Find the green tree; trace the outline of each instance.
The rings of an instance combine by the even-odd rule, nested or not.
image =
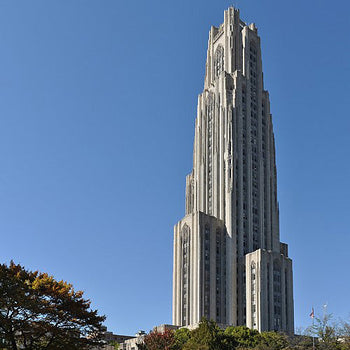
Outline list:
[[[183,345],[183,350],[221,350],[226,349],[224,341],[223,332],[217,325],[214,321],[209,321],[203,318],[199,324],[197,328],[191,331],[189,340]]]
[[[341,348],[339,338],[339,331],[338,326],[331,322],[332,318],[332,314],[325,313],[322,317],[315,317],[315,322],[309,329],[309,334],[315,338],[315,344],[317,349],[328,350],[337,350]]]
[[[174,342],[173,349],[176,350],[181,350],[186,342],[190,339],[191,332],[190,331],[188,328],[181,328],[175,331],[174,340],[175,340]]]
[[[313,349],[313,341],[312,337],[305,335],[299,335],[301,336],[291,337],[289,340],[292,349],[301,350],[309,350]],[[314,339],[315,343],[315,347],[316,346],[316,342]]]
[[[343,321],[340,328],[340,332],[341,348],[346,350],[350,349],[350,324],[349,322],[345,322]]]
[[[90,346],[100,345],[103,332],[102,323],[106,317],[99,316],[96,310],[91,310],[90,301],[83,298],[83,292],[74,290],[73,286],[63,281],[57,281],[46,273],[34,272],[27,270],[22,266],[11,262],[9,266],[0,263],[0,338],[3,342],[0,348],[16,350],[20,349],[37,350],[45,349],[50,350],[68,349],[72,350],[79,349],[86,349]]]
[[[237,326],[239,327],[229,326],[224,332],[225,337],[225,341],[229,349],[240,348],[253,348],[257,346],[261,341],[261,335],[257,330],[253,330],[248,328],[244,326]]]
[[[281,350],[286,348],[289,346],[289,342],[287,336],[281,333],[273,332],[274,331],[270,331],[268,332],[262,332],[260,335],[260,343],[258,347],[261,349],[277,350]]]
[[[110,341],[108,344],[108,345],[113,346],[115,350],[118,350],[120,348],[120,344],[115,341]]]

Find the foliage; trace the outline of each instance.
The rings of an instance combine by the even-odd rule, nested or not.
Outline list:
[[[238,347],[243,348],[254,348],[260,343],[261,339],[260,333],[256,330],[250,329],[244,326],[240,326],[236,327],[231,326],[226,329],[224,333],[226,340],[225,338],[226,343],[230,349]]]
[[[312,337],[305,335],[298,335],[288,338],[288,347],[295,350],[306,350],[310,349],[311,350],[313,347],[313,342]]]
[[[120,348],[120,344],[115,341],[110,341],[108,344],[108,345],[113,346],[115,350],[118,350]]]
[[[340,346],[338,329],[335,324],[331,324],[332,315],[326,313],[321,317],[315,317],[315,322],[310,329],[311,335],[317,339],[316,343],[318,349],[331,350],[335,350],[340,349]]]
[[[38,350],[45,349],[49,350],[68,349],[86,349],[91,346],[100,344],[103,329],[102,324],[106,317],[98,315],[97,310],[90,310],[90,301],[83,298],[83,292],[74,290],[72,285],[62,281],[57,281],[46,273],[26,270],[23,266],[11,262],[9,266],[0,263],[0,338],[3,342],[2,348],[15,350],[19,349]]]
[[[189,329],[187,328],[181,328],[177,330],[176,331],[174,337],[174,342],[173,349],[176,350],[181,350],[186,342],[189,340],[191,333]]]
[[[145,339],[145,344],[140,346],[139,349],[144,350],[249,350],[313,350],[313,339],[311,335],[314,335],[315,350],[350,350],[350,323],[345,322],[341,325],[333,324],[330,323],[331,315],[326,315],[320,319],[315,318],[316,322],[306,335],[290,336],[272,331],[259,333],[257,330],[253,330],[243,326],[233,327],[229,327],[224,331],[218,327],[215,322],[202,319],[198,327],[192,330],[185,328],[180,328],[175,332],[171,332],[172,336],[162,336],[162,334],[151,332]]]
[[[173,349],[173,344],[174,346],[175,340],[174,331],[167,329],[162,333],[156,331],[152,332],[145,336],[143,344],[138,344],[138,348],[141,350],[169,350]]]
[[[288,339],[284,334],[270,331],[268,332],[262,332],[260,335],[260,341],[259,348],[262,349],[277,350],[281,350],[287,348],[289,344]]]
[[[184,350],[221,350],[225,348],[224,338],[223,335],[223,331],[219,328],[215,322],[206,320],[204,317],[200,322],[198,327],[190,332],[190,337],[183,347]]]
[[[350,349],[350,323],[346,322],[342,322],[341,326],[340,327],[341,344],[341,348],[344,349]]]

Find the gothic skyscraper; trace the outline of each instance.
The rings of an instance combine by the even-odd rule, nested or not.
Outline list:
[[[246,325],[259,331],[272,330],[282,331],[292,334],[294,329],[293,285],[292,262],[288,255],[288,245],[280,242],[275,153],[275,146],[268,91],[264,91],[260,43],[260,38],[254,24],[248,25],[241,20],[237,9],[229,8],[224,14],[224,23],[217,28],[212,26],[209,35],[204,90],[198,98],[193,157],[193,170],[186,178],[186,215],[174,228],[173,313],[173,325],[195,325],[203,316],[224,325]]]

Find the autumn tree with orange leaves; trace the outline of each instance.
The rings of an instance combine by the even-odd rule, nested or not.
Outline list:
[[[163,332],[162,332],[153,331],[146,335],[141,344],[138,344],[138,349],[141,350],[173,350],[174,348],[175,342],[174,331],[167,329]]]
[[[46,273],[28,271],[22,266],[11,262],[9,266],[0,263],[0,349],[17,350],[22,349],[33,350],[86,349],[91,346],[100,345],[103,330],[102,323],[106,317],[98,315],[97,310],[91,310],[90,301],[83,298],[83,292],[74,290],[72,285],[63,281],[57,281]]]

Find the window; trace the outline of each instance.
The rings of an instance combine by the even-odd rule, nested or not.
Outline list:
[[[207,97],[207,104],[206,109],[208,121],[208,141],[207,139],[208,147],[208,178],[209,182],[208,191],[208,208],[209,214],[212,214],[212,182],[211,184],[212,178],[211,180],[212,174],[212,142],[213,144],[212,135],[212,126],[214,114],[214,110],[215,100],[214,95],[213,93],[209,93]]]
[[[182,278],[183,287],[182,294],[183,301],[182,314],[182,320],[183,324],[186,324],[186,320],[188,307],[188,302],[187,298],[189,286],[189,275],[190,245],[190,229],[188,225],[184,224],[181,231],[182,245],[182,269],[183,273]]]
[[[216,50],[214,56],[214,78],[217,78],[224,69],[224,48],[220,45],[219,45]]]
[[[251,308],[252,320],[253,328],[256,328],[256,323],[257,325],[256,318],[256,267],[255,262],[252,262],[251,265]]]
[[[281,322],[281,316],[282,318],[281,311],[281,269],[279,261],[276,259],[273,264],[273,289],[274,311],[274,328],[275,332],[280,330]]]
[[[203,268],[204,274],[203,278],[204,282],[204,316],[208,318],[209,318],[210,295],[210,229],[208,224],[206,224],[204,230],[204,264]]]

